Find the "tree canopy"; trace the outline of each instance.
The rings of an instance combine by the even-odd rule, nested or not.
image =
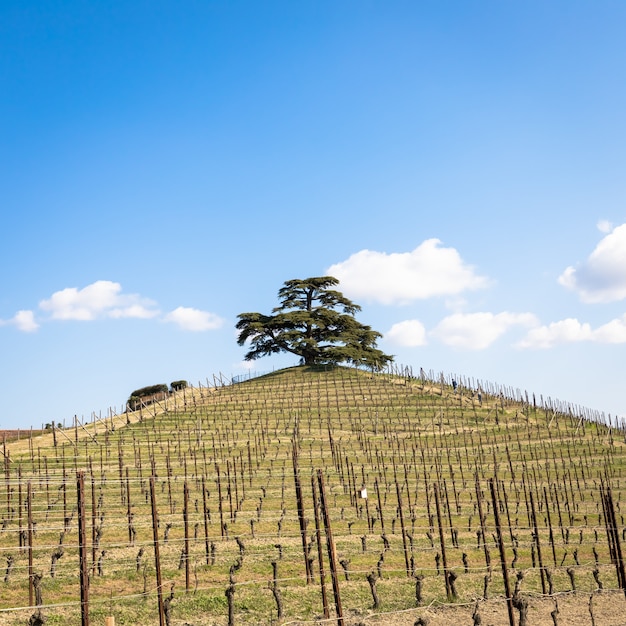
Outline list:
[[[276,353],[287,352],[301,357],[306,365],[329,363],[347,363],[380,369],[394,358],[376,348],[376,342],[382,335],[370,327],[357,321],[354,316],[362,309],[337,290],[331,289],[340,282],[332,276],[288,280],[278,292],[279,304],[269,315],[255,312],[239,314],[236,327],[239,331],[238,344],[242,346],[248,343],[250,348],[245,356],[245,360],[253,360]]]

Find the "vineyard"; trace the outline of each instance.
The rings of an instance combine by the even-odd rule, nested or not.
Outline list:
[[[379,374],[349,368],[296,367],[236,383],[219,379],[213,385],[184,388],[163,400],[128,413],[115,414],[36,435],[31,433],[3,443],[3,480],[0,496],[0,625],[43,624],[198,626],[248,624],[538,624],[622,624],[626,622],[626,577],[621,544],[626,540],[621,504],[626,478],[625,432],[622,424],[585,410],[493,384],[401,369]]]

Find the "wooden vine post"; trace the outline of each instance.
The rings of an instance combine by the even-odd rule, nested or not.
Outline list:
[[[154,550],[157,588],[159,622],[160,626],[165,626],[165,619],[161,572],[159,546],[158,519],[156,501],[155,479],[153,474],[150,478],[150,489],[153,531]]]
[[[326,591],[325,578],[325,574],[323,558],[323,550],[321,542],[321,528],[319,512],[319,507],[316,484],[314,474],[311,477],[313,501],[315,525],[316,529],[316,539],[318,555],[320,581],[324,618],[329,619],[330,615]]]
[[[292,446],[292,455],[294,479],[298,516],[305,566],[307,584],[312,583],[312,578],[310,566],[308,559],[307,542],[307,535],[306,520],[304,516],[304,508],[303,499],[298,466],[298,452],[297,443],[295,437]]]
[[[184,484],[184,550],[185,572],[185,588],[188,592],[190,588],[190,579],[189,536],[189,489],[186,481]]]
[[[410,567],[407,543],[406,532],[404,520],[403,508],[400,487],[396,477],[395,479],[395,465],[394,467],[394,474],[398,506],[399,515],[401,524],[401,529],[403,544],[403,550],[404,554],[405,566],[407,577],[411,577],[412,573]],[[444,560],[445,563],[445,557]]]
[[[361,496],[365,499],[366,514],[368,527],[368,530],[370,533],[373,532],[372,519],[370,516],[369,501],[366,494]],[[365,490],[366,481],[364,465],[362,463],[361,467],[362,479],[363,490]]]
[[[77,472],[77,496],[78,518],[79,552],[80,576],[81,610],[81,626],[89,626],[89,568],[86,535],[85,492],[84,470]]]
[[[381,525],[381,530],[383,535],[385,533],[385,529],[383,511],[381,501],[380,491],[379,488],[378,479],[376,478],[374,483],[375,485],[375,490],[377,495],[378,507],[378,512]]]
[[[319,468],[317,473],[320,495],[320,501],[326,536],[328,553],[330,565],[332,582],[338,626],[344,626],[344,620],[340,595],[335,546],[333,538],[325,492],[323,471]]]
[[[133,517],[131,500],[130,487],[129,469],[127,466],[125,469],[126,493],[126,502],[127,508],[126,515],[127,513],[128,531],[129,545],[134,545],[133,522]]]
[[[20,548],[24,546],[23,535],[23,518],[22,520],[23,512],[23,505],[22,482],[21,467],[22,466],[18,465],[18,536],[18,545]]]
[[[439,534],[443,565],[444,576],[447,599],[451,599],[453,594],[450,582],[447,561],[445,546],[443,526],[440,505],[440,499],[438,486],[436,482],[433,486],[438,523]]]
[[[30,481],[28,481],[27,486],[27,530],[28,552],[28,566],[29,588],[29,606],[33,606],[34,600],[34,590],[33,567],[33,530],[32,507],[32,486]]]
[[[204,527],[205,542],[206,564],[209,565],[210,561],[210,548],[209,541],[208,522],[207,499],[206,491],[205,478],[203,473],[202,478],[203,509]]]
[[[92,469],[91,474],[91,493],[92,509],[91,524],[92,532],[91,536],[92,544],[92,572],[95,572],[96,565],[97,551],[97,546],[96,541],[97,537],[96,514],[95,482],[95,478]]]
[[[486,541],[486,532],[485,517],[482,502],[482,495],[478,475],[478,471],[475,474],[475,486],[480,523],[480,531],[482,538],[483,548],[485,556],[485,563],[489,572],[489,576],[491,576],[491,559],[489,550]]]
[[[558,566],[557,565],[556,550],[554,540],[554,535],[552,525],[550,510],[549,501],[545,485],[543,489],[546,514],[549,528],[549,538],[551,545],[553,560],[554,567]]]
[[[615,512],[613,498],[610,485],[606,484],[602,480],[601,493],[608,539],[610,552],[616,568],[616,573],[619,586],[626,595],[626,574]]]
[[[530,489],[530,499],[532,516],[535,538],[535,543],[537,550],[537,555],[540,572],[542,587],[542,592],[545,596],[547,592],[545,569],[542,556],[540,539],[533,493]]]
[[[216,461],[215,466],[217,478],[216,479],[218,490],[218,502],[219,508],[220,522],[221,536],[224,537],[225,533],[224,518],[223,513],[222,490],[221,486],[220,469],[219,465]]]
[[[508,614],[510,626],[515,626],[515,620],[513,610],[513,604],[506,560],[506,555],[503,542],[501,525],[499,511],[499,500],[497,494],[496,487],[494,479],[490,478],[489,482],[491,493],[497,537],[504,583]]]

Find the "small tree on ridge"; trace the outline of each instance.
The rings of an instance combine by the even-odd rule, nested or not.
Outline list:
[[[281,304],[269,315],[258,313],[243,313],[239,315],[236,327],[239,332],[237,343],[241,346],[249,342],[250,349],[245,356],[246,361],[277,353],[288,352],[301,357],[306,365],[326,363],[348,363],[381,369],[394,358],[376,348],[376,342],[382,335],[357,321],[353,315],[362,309],[338,291],[331,289],[340,282],[332,276],[287,280],[277,294]]]

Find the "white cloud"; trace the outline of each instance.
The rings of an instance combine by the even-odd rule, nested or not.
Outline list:
[[[132,318],[139,319],[149,319],[157,317],[160,313],[155,302],[136,294],[123,294],[121,285],[116,282],[101,280],[80,289],[72,287],[55,292],[47,299],[40,301],[39,306],[41,310],[49,313],[49,319],[89,321],[103,318],[116,319]],[[176,324],[182,329],[192,331],[203,331],[216,329],[222,326],[223,320],[215,314],[197,309],[181,306],[162,317],[163,321]],[[40,328],[32,311],[20,311],[10,320],[0,320],[0,325],[13,325],[25,332],[32,332]]]
[[[515,346],[522,348],[547,349],[562,344],[586,341],[590,342],[619,344],[626,343],[626,314],[620,318],[611,321],[593,330],[589,323],[582,323],[574,318],[569,318],[530,330],[526,337]]]
[[[35,320],[33,311],[27,310],[19,310],[15,315],[12,322],[18,329],[24,332],[34,332],[39,328],[39,324]]]
[[[605,236],[598,244],[587,260],[577,268],[570,266],[559,276],[558,281],[561,285],[578,293],[581,300],[588,303],[605,303],[617,301],[626,298],[626,224],[622,224]]]
[[[39,324],[35,320],[33,311],[27,310],[20,310],[9,320],[0,320],[0,326],[7,325],[11,325],[16,327],[23,332],[34,332],[39,328]]]
[[[124,308],[117,308],[109,310],[108,316],[115,319],[128,318],[150,319],[158,315],[158,311],[148,308],[142,304],[128,305]]]
[[[327,273],[339,279],[343,292],[350,298],[379,302],[386,305],[405,304],[415,300],[441,296],[457,295],[464,291],[484,288],[489,285],[487,278],[477,275],[473,267],[464,263],[456,249],[441,247],[439,239],[428,239],[411,252],[390,254],[367,250],[362,250],[352,255],[345,261],[335,264],[328,268]]]
[[[592,336],[591,326],[587,323],[582,324],[577,319],[571,318],[566,319],[530,330],[526,337],[516,345],[523,348],[550,348],[557,344],[568,343],[591,340]]]
[[[613,228],[613,224],[610,221],[606,220],[599,220],[597,224],[597,227],[600,232],[606,233],[610,233]]]
[[[102,280],[93,283],[80,290],[74,287],[55,292],[49,299],[40,301],[39,305],[42,310],[50,312],[53,319],[87,321],[105,317],[118,318],[126,317],[147,318],[153,317],[159,313],[153,308],[155,303],[136,294],[121,294],[122,289],[120,284],[115,282]]]
[[[481,350],[488,347],[511,328],[515,326],[533,326],[538,323],[536,318],[533,314],[527,313],[518,314],[505,312],[497,314],[485,312],[469,314],[456,313],[445,318],[430,333],[445,344],[450,346],[473,350]]]
[[[385,338],[395,344],[400,346],[415,347],[426,345],[426,331],[424,326],[419,320],[407,320],[394,324],[386,334],[385,332]]]
[[[196,332],[201,331],[213,330],[222,326],[223,320],[218,316],[212,313],[188,307],[179,307],[169,313],[164,317],[164,321],[174,323],[184,330],[192,331]]]
[[[602,343],[612,343],[616,344],[621,343],[626,343],[626,314],[620,318],[615,319],[597,328],[593,334],[595,340]]]

